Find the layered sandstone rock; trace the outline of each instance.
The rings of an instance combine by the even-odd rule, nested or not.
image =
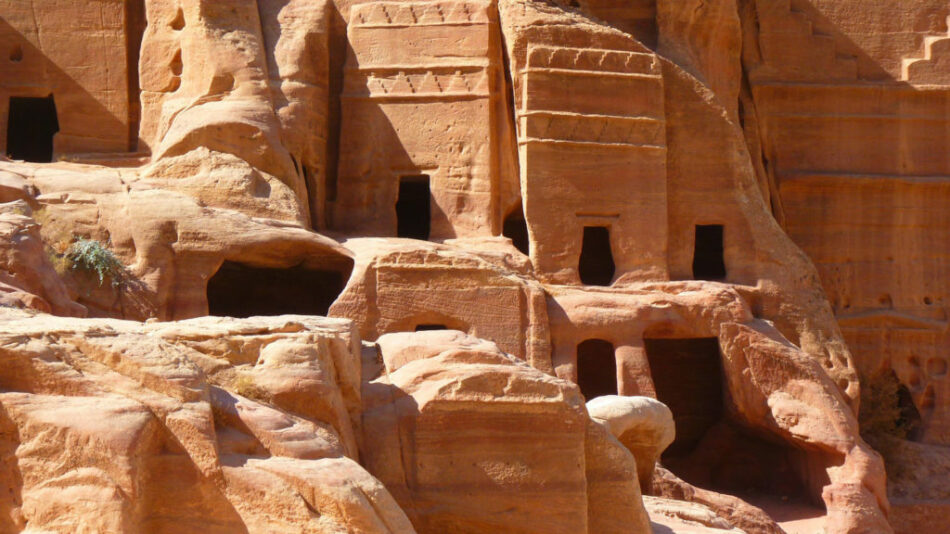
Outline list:
[[[176,191],[157,189],[154,183],[133,171],[61,164],[42,167],[15,164],[7,167],[9,173],[32,185],[35,196],[28,197],[38,206],[33,216],[44,221],[39,229],[48,252],[40,253],[43,247],[37,241],[39,261],[51,255],[60,259],[77,237],[93,238],[107,244],[127,267],[128,277],[120,287],[98,284],[65,265],[61,274],[76,300],[91,310],[90,314],[141,319],[152,317],[167,319],[195,317],[208,314],[207,282],[224,262],[261,267],[296,267],[338,272],[341,278],[348,277],[352,266],[351,253],[334,241],[291,224],[274,219],[252,218],[237,210],[208,207],[203,200]],[[46,273],[47,284],[58,283],[55,274],[40,270],[36,274]]]
[[[697,521],[696,515],[699,511],[706,519],[700,522],[705,526],[715,526],[719,528],[734,528],[746,532],[759,532],[771,534],[781,534],[785,532],[782,528],[767,512],[736,497],[699,488],[681,479],[663,467],[658,466],[654,473],[652,487],[653,499],[644,499],[652,520],[657,521],[657,516],[666,517],[693,522]],[[682,507],[686,510],[687,516],[683,518]],[[821,528],[820,522],[813,524]],[[686,502],[696,506],[686,506]],[[707,514],[715,515],[714,519]]]
[[[589,401],[587,405],[588,413],[593,420],[605,425],[612,435],[620,441],[636,458],[638,477],[641,489],[651,493],[655,466],[662,452],[674,441],[675,429],[672,412],[665,405],[649,397],[634,397],[602,396]]]
[[[412,532],[411,525],[383,486],[359,466],[353,425],[358,425],[359,395],[358,339],[347,322],[299,317],[241,320],[206,319],[177,323],[135,323],[111,320],[70,320],[6,311],[0,332],[3,339],[0,408],[2,413],[5,493],[0,520],[6,533],[25,529],[58,532],[133,532],[141,530],[199,532]]]
[[[791,237],[812,257],[859,368],[867,378],[893,369],[910,392],[924,422],[923,440],[946,443],[942,363],[947,343],[946,328],[945,243],[947,183],[950,167],[946,157],[947,66],[940,67],[947,40],[947,5],[939,1],[903,2],[898,10],[890,2],[820,1],[809,2],[754,1],[743,13],[746,40],[743,58],[752,90],[746,108],[757,117],[756,143],[761,143],[770,181],[777,186],[779,215]],[[806,78],[808,83],[788,84]]]
[[[492,2],[459,0],[427,2],[354,2],[346,12],[348,50],[342,77],[339,165],[332,205],[332,227],[358,236],[401,236],[394,206],[408,183],[426,188],[433,205],[429,230],[420,239],[487,236],[498,235],[500,218],[518,202],[514,173],[505,76],[497,11]]]
[[[700,504],[648,496],[643,499],[649,513],[652,523],[653,531],[657,533],[674,532],[682,534],[737,534],[744,531],[734,527],[726,521],[718,516],[710,509]]]
[[[950,527],[950,487],[947,482],[950,471],[950,452],[945,447],[903,440],[892,437],[881,437],[873,443],[884,453],[888,477],[888,492],[892,507],[890,519],[898,532],[927,532],[945,530]]]
[[[549,376],[500,351],[496,345],[452,331],[387,334],[378,340],[382,365],[380,377],[364,383],[363,462],[391,490],[419,532],[505,532],[572,533],[649,532],[647,516],[642,507],[635,459],[604,427],[589,419],[576,386]]]
[[[175,521],[185,530],[647,532],[641,489],[664,496],[647,503],[659,530],[777,532],[790,513],[804,509],[809,525],[831,532],[888,532],[889,495],[900,503],[890,519],[903,530],[928,528],[944,501],[925,503],[925,487],[942,496],[942,486],[919,473],[941,473],[948,431],[946,242],[948,8],[942,0],[784,0],[454,0],[420,1],[98,0],[87,2],[0,2],[0,148],[17,161],[0,161],[0,304],[63,316],[175,320],[204,316],[331,315],[354,324],[297,317],[140,324],[10,315],[0,331],[7,339],[2,423],[7,476],[16,494],[1,505],[5,530],[161,530]],[[69,257],[79,239],[97,241],[123,264],[104,284]],[[892,433],[873,442],[888,454],[889,492],[881,459],[861,438],[857,416],[862,398]],[[880,388],[881,377],[894,377],[896,392]],[[927,446],[894,441],[896,435],[930,442]]]
[[[142,55],[154,59],[140,63],[143,108],[142,141],[152,152],[152,163],[143,173],[146,178],[166,189],[186,191],[213,207],[235,207],[228,199],[242,196],[248,202],[239,208],[252,215],[309,223],[309,205],[303,171],[292,158],[288,146],[298,148],[297,158],[307,157],[304,163],[313,165],[315,143],[301,138],[299,143],[284,145],[284,124],[292,124],[294,110],[284,108],[292,104],[293,81],[280,79],[278,61],[287,62],[293,40],[303,46],[315,39],[309,34],[327,35],[318,7],[316,16],[304,17],[285,14],[295,6],[259,12],[255,1],[200,2],[146,2],[149,24],[142,42]],[[316,86],[327,78],[325,72],[314,66],[314,73],[307,73]],[[320,110],[321,98],[316,98],[313,109]],[[278,79],[271,81],[269,65]],[[284,98],[274,100],[275,92]],[[283,122],[277,115],[283,109]]]
[[[447,246],[409,240],[349,239],[344,245],[355,253],[355,265],[348,285],[330,309],[331,316],[353,319],[359,326],[361,337],[375,339],[387,333],[413,331],[423,327],[460,330],[494,341],[505,351],[518,357],[545,371],[551,371],[546,301],[543,287],[532,277],[527,262],[510,253],[513,249],[498,241],[470,247]],[[480,253],[480,249],[493,250],[488,254]],[[417,291],[420,286],[426,287],[425,293]]]
[[[84,307],[74,302],[66,286],[56,273],[47,256],[40,232],[40,226],[32,216],[33,211],[30,204],[23,199],[0,205],[0,263],[6,272],[0,277],[0,291],[3,295],[2,304],[9,307],[27,308],[65,316],[84,316],[86,312]]]
[[[828,530],[885,531],[889,529],[884,515],[877,510],[888,510],[884,470],[880,457],[859,437],[857,421],[840,392],[819,366],[781,336],[771,325],[757,322],[749,325],[725,324],[720,333],[729,392],[739,419],[760,426],[763,420],[771,422],[763,429],[781,435],[807,449],[816,449],[820,452],[807,455],[799,469],[808,474],[804,482],[813,495],[820,493],[828,509]],[[770,413],[768,417],[762,418],[763,412]]]
[[[0,120],[5,126],[11,120],[34,125],[38,131],[56,133],[55,153],[123,153],[136,152],[140,119],[138,85],[138,49],[145,24],[145,16],[142,3],[99,0],[87,3],[75,2],[58,3],[13,0],[0,3],[0,58]],[[13,138],[8,137],[9,129],[4,127],[0,129],[0,146],[26,155],[34,151],[20,143],[15,129]],[[30,101],[10,99],[37,99],[30,108]],[[52,115],[36,113],[51,109]]]

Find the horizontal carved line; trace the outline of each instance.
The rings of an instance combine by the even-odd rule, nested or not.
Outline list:
[[[566,145],[607,147],[608,148],[636,149],[655,150],[665,151],[667,147],[662,145],[623,143],[609,143],[593,141],[584,141],[556,139],[526,138],[521,138],[518,145],[531,144],[543,144]]]
[[[391,72],[421,72],[444,71],[451,73],[457,70],[475,72],[498,66],[492,64],[486,59],[477,59],[467,63],[443,63],[437,62],[422,64],[369,65],[356,67],[350,66],[345,67],[343,71],[355,73]]]
[[[542,67],[529,67],[520,71],[524,74],[534,73],[557,74],[572,76],[585,76],[626,78],[635,79],[655,80],[659,83],[662,79],[662,76],[658,74],[632,73],[622,72],[573,69]]]
[[[410,28],[432,26],[482,26],[489,25],[491,21],[486,18],[483,20],[468,21],[434,22],[406,23],[403,22],[395,23],[375,23],[371,24],[359,23],[352,23],[348,26],[352,28]]]
[[[808,171],[790,171],[777,173],[780,181],[780,186],[792,185],[798,182],[806,182],[820,180],[831,182],[835,181],[846,182],[866,182],[870,184],[874,182],[895,182],[905,184],[943,184],[950,185],[950,175],[904,175],[834,172]]]
[[[486,98],[490,98],[491,94],[487,92],[474,93],[468,92],[451,93],[439,92],[429,92],[425,93],[373,94],[364,93],[362,94],[345,94],[341,95],[341,99],[354,100],[417,100],[422,99],[442,101],[473,100]]]
[[[644,122],[660,124],[665,123],[665,119],[647,116],[633,116],[584,113],[561,111],[543,110],[531,110],[527,111],[521,111],[517,114],[519,118],[536,116],[543,117],[556,117],[560,118],[602,120],[615,120],[631,122]]]
[[[826,120],[849,119],[878,120],[882,119],[889,120],[906,120],[936,122],[950,122],[950,118],[940,114],[928,115],[906,115],[884,114],[839,113],[834,112],[822,113],[805,113],[783,112],[765,112],[764,116],[791,119],[819,119]]]

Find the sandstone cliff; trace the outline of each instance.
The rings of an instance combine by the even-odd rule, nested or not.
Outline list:
[[[0,0],[0,164],[0,445],[0,476],[10,491],[0,498],[0,532],[565,532],[942,532],[949,529],[946,448],[950,443],[947,198],[950,179],[950,7],[940,0],[593,0],[93,0],[85,2]]]

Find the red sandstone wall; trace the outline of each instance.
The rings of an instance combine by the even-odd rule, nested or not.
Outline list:
[[[950,444],[950,382],[947,375],[948,319],[950,252],[950,117],[950,70],[945,62],[948,5],[941,1],[900,2],[844,0],[757,0],[755,41],[746,43],[745,65],[761,137],[764,165],[779,190],[776,216],[785,223],[787,233],[812,257],[860,371],[867,377],[891,367],[910,391],[924,420],[924,440]]]
[[[127,11],[133,3],[122,0],[92,0],[81,2],[52,2],[36,0],[2,0],[0,6],[3,16],[0,20],[0,124],[6,125],[9,100],[10,96],[39,97],[54,96],[58,115],[60,129],[54,140],[56,155],[92,152],[126,152],[136,136],[130,134],[130,126],[137,131],[137,110],[129,102],[138,100],[138,94],[131,95],[128,65],[128,38],[132,38],[133,48],[136,38],[128,33]],[[6,150],[6,127],[0,129],[0,151]]]

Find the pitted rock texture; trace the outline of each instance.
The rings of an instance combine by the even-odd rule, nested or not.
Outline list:
[[[5,530],[134,532],[152,530],[371,532],[648,532],[645,493],[656,529],[771,532],[802,527],[836,533],[948,531],[945,448],[950,444],[947,197],[950,172],[950,7],[942,0],[504,0],[0,0],[0,154],[0,335],[7,336],[2,393],[3,474],[15,492],[0,504]],[[102,280],[75,256],[79,242],[122,264]]]
[[[0,402],[5,492],[0,519],[4,532],[303,532],[412,532],[411,524],[385,488],[359,465],[353,418],[359,414],[359,341],[347,321],[294,317],[248,320],[202,319],[178,323],[139,323],[111,320],[74,320],[4,311],[0,335],[3,340]]]

